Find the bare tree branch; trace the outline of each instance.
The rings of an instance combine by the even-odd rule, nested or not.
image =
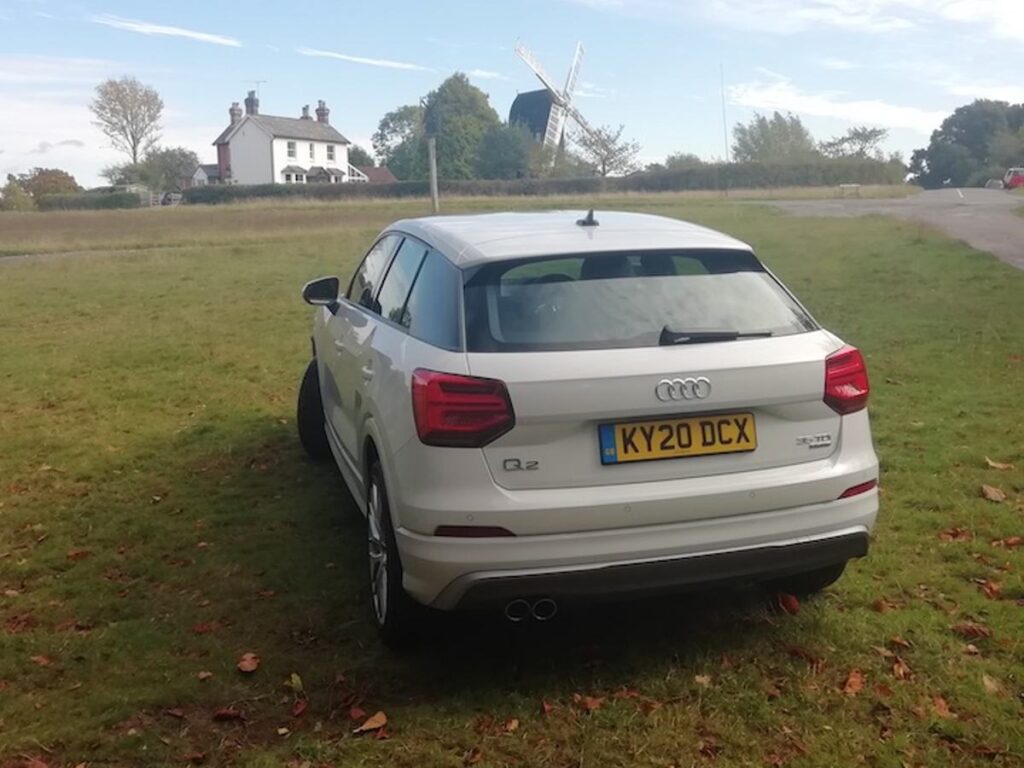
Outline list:
[[[132,164],[137,164],[139,160],[160,138],[160,122],[164,104],[156,90],[143,84],[134,77],[125,76],[119,79],[110,79],[97,86],[95,99],[89,106],[96,118],[95,124],[110,138],[113,147],[129,155]]]

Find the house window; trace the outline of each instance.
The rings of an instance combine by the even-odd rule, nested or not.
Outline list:
[[[305,182],[305,178],[303,174],[296,174],[295,177],[295,182],[298,183],[303,183]]]
[[[327,147],[327,158],[330,162],[335,160],[335,146],[328,144]]]
[[[315,157],[315,151],[313,142],[309,143],[309,159],[314,161]]]
[[[292,174],[288,173],[286,173],[284,177],[285,182],[288,183],[292,182]]]
[[[287,141],[287,156],[290,158],[296,158],[297,151],[296,150],[296,142],[292,141]]]

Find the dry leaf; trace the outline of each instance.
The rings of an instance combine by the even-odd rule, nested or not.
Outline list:
[[[998,582],[987,580],[983,580],[979,582],[979,586],[982,592],[990,599],[999,599],[1002,587]]]
[[[997,696],[1001,696],[1004,692],[1003,687],[999,681],[984,673],[982,677],[983,686],[988,694]]]
[[[164,710],[164,714],[170,717],[177,719],[185,719],[184,711],[180,708],[174,707],[176,708],[169,708]]]
[[[694,678],[694,682],[699,686],[705,688],[711,687],[712,679],[710,675],[695,675]]]
[[[292,717],[299,717],[303,715],[308,707],[308,700],[304,698],[294,700],[291,710]]]
[[[896,655],[892,669],[893,675],[900,680],[908,680],[912,678],[912,673],[909,667],[902,658]]]
[[[364,721],[367,716],[365,711],[357,705],[353,705],[349,708],[348,715],[349,719],[355,722]]]
[[[277,735],[282,736],[288,736],[291,732],[289,728],[283,726],[277,728],[276,731]]]
[[[592,712],[600,709],[604,701],[604,697],[594,697],[586,695],[582,695],[578,693],[573,693],[573,701],[585,711]]]
[[[32,656],[30,660],[35,664],[42,667],[50,667],[53,663],[53,659],[47,656],[43,655],[36,655]]]
[[[992,502],[1001,502],[1006,500],[1006,495],[1000,488],[986,484],[982,484],[981,491],[983,497]]]
[[[204,763],[206,759],[205,753],[198,751],[185,754],[182,759],[186,762],[196,765]]]
[[[194,625],[192,628],[192,632],[199,635],[212,633],[220,629],[221,625],[217,622],[205,622]]]
[[[87,549],[72,549],[68,551],[66,556],[69,561],[78,561],[86,559],[91,555],[91,551]]]
[[[554,707],[552,704],[545,700],[541,700],[541,706],[543,714],[548,715],[553,711]]]
[[[954,715],[945,699],[940,696],[933,696],[933,704],[936,714],[943,718],[952,718]]]
[[[910,649],[913,645],[911,643],[903,638],[899,635],[895,635],[889,639],[889,644],[894,647],[906,649]]]
[[[874,689],[877,695],[884,697],[889,697],[893,695],[892,689],[888,686],[881,683],[875,685]]]
[[[519,727],[520,723],[517,718],[511,718],[505,723],[504,728],[506,733],[514,733]]]
[[[1020,536],[1012,536],[1002,539],[998,539],[991,542],[992,546],[1011,549],[1020,546],[1024,541],[1024,537]]]
[[[989,638],[992,634],[991,630],[986,626],[972,621],[965,621],[952,626],[950,630],[963,637],[969,639]]]
[[[780,592],[778,595],[778,602],[781,609],[791,615],[798,615],[800,608],[800,603],[797,597],[788,593]]]
[[[212,716],[212,720],[219,722],[244,721],[245,719],[244,715],[237,709],[230,707],[225,707],[215,711]]]
[[[238,670],[244,673],[251,673],[258,669],[260,662],[260,658],[256,653],[248,652],[241,656],[237,664]]]
[[[479,747],[473,747],[465,756],[462,763],[466,766],[470,766],[478,764],[483,759],[483,753]]]
[[[304,689],[302,678],[297,673],[293,672],[285,682],[284,685],[296,693],[303,693]]]
[[[198,680],[203,681],[207,680],[213,677],[213,673],[209,671],[201,671],[196,674]]]
[[[963,652],[967,655],[979,655],[980,653],[979,649],[973,644],[965,644]]]
[[[990,468],[998,470],[1009,470],[1013,468],[1013,464],[995,461],[986,456],[985,459],[987,466]]]
[[[854,668],[850,672],[843,686],[843,692],[847,695],[851,696],[856,695],[863,689],[864,683],[864,677],[862,673],[859,669]]]
[[[952,528],[946,529],[939,532],[938,536],[941,541],[964,541],[972,539],[972,533],[966,528],[957,526]]]
[[[709,734],[703,734],[698,743],[698,752],[705,757],[710,758],[715,758],[722,751],[722,747],[718,743],[715,737]]]
[[[885,613],[890,611],[897,607],[884,598],[877,598],[872,605],[873,610],[879,613]]]
[[[361,725],[352,732],[358,734],[380,730],[388,723],[388,719],[386,715],[383,711],[379,711],[370,717]]]

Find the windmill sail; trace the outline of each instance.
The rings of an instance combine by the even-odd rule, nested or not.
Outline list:
[[[514,51],[534,73],[543,85],[545,90],[523,94],[516,98],[510,120],[514,116],[520,120],[531,124],[531,128],[545,147],[558,149],[562,143],[567,122],[570,118],[578,124],[581,130],[593,135],[593,130],[578,111],[570,104],[577,85],[584,49],[581,43],[577,43],[571,67],[567,76],[564,89],[559,89],[543,68],[534,53],[518,42]],[[536,108],[526,105],[529,100],[544,95],[550,104],[545,121],[543,115],[536,114]],[[532,124],[538,119],[543,121],[543,130],[536,130]]]

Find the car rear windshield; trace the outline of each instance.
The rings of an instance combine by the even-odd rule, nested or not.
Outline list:
[[[683,250],[606,253],[506,261],[481,265],[465,273],[465,310],[467,349],[472,352],[502,352],[641,347],[698,339],[724,340],[749,336],[781,336],[809,331],[818,327],[800,306],[750,252],[727,250]]]

